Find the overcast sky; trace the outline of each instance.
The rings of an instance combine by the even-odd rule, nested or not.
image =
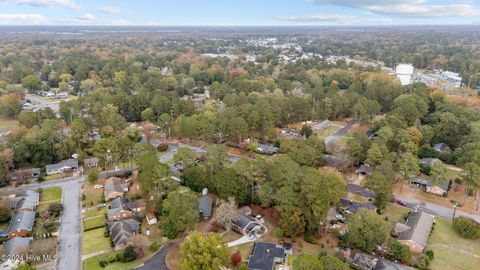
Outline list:
[[[449,0],[0,0],[0,25],[18,24],[31,25],[35,24],[74,25],[224,25],[358,25],[453,24],[465,24],[480,23],[480,0],[453,1]]]

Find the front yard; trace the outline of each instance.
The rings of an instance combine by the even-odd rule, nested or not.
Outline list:
[[[40,203],[38,209],[39,212],[46,211],[51,203],[61,203],[62,193],[62,189],[59,187],[49,187],[51,188],[46,188],[41,190],[40,195]]]
[[[104,234],[106,230],[106,228],[99,228],[97,229],[92,230],[85,232],[83,232],[83,248],[82,252],[84,255],[89,254],[96,252],[97,252],[111,248],[111,242],[110,237],[105,237]],[[90,268],[85,268],[88,269]]]
[[[458,270],[463,270],[478,269],[480,265],[480,240],[471,240],[463,238],[456,233],[453,228],[452,222],[437,218],[435,227],[429,239],[427,249],[430,249],[434,251],[434,258],[431,264],[431,269],[440,270],[449,270],[453,269]]]

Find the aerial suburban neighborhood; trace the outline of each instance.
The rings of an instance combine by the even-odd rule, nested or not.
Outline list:
[[[350,270],[480,270],[480,29],[478,25],[480,6],[473,0],[458,5],[444,0],[394,1],[265,0],[225,1],[88,1],[84,0],[38,1],[0,1],[0,270],[43,270]]]

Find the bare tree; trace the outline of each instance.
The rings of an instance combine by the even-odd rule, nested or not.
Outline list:
[[[228,233],[231,229],[231,220],[236,216],[237,212],[237,205],[235,199],[236,198],[230,197],[229,196],[228,201],[222,200],[219,201],[217,211],[216,209],[217,216],[216,214],[216,219],[217,223],[223,226],[226,230]]]

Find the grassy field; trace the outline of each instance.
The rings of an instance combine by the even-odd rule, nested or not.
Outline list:
[[[61,200],[62,193],[62,189],[59,187],[52,187],[48,188],[42,189],[40,196],[40,201],[43,202],[59,200]]]
[[[104,237],[105,228],[100,228],[94,230],[88,231],[83,233],[83,251],[82,249],[83,254],[89,254],[110,248],[110,237]]]
[[[136,260],[132,262],[127,263],[123,263],[119,262],[109,263],[105,268],[101,268],[99,264],[100,260],[104,260],[108,261],[109,258],[113,258],[118,253],[123,254],[123,251],[113,251],[108,253],[96,256],[83,261],[83,269],[94,270],[120,270],[133,269],[144,262],[147,258],[145,257]]]
[[[3,118],[5,117],[0,117],[0,131],[7,131],[19,125],[18,121],[13,119]]]
[[[107,207],[103,207],[105,208],[96,209],[96,208],[85,212],[83,213],[83,217],[85,218],[100,217],[98,216],[104,217],[108,210]]]
[[[52,203],[61,203],[62,191],[63,190],[59,187],[50,187],[52,188],[48,188],[42,189],[42,190],[40,194],[40,201],[39,208],[38,206],[39,211],[43,211],[47,210],[49,205]]]
[[[85,195],[85,199],[82,203],[84,207],[90,207],[95,206],[101,202],[103,197],[103,189],[94,189],[92,184],[88,183],[84,186],[83,192]]]
[[[440,270],[460,270],[479,269],[480,263],[480,240],[469,240],[461,237],[453,230],[452,222],[437,218],[435,227],[430,237],[427,249],[430,249],[434,251],[434,258],[430,267],[431,269]]]
[[[97,217],[92,218],[85,220],[84,221],[84,229],[87,229],[96,227],[100,226],[105,225],[105,217],[103,216],[99,216]]]

